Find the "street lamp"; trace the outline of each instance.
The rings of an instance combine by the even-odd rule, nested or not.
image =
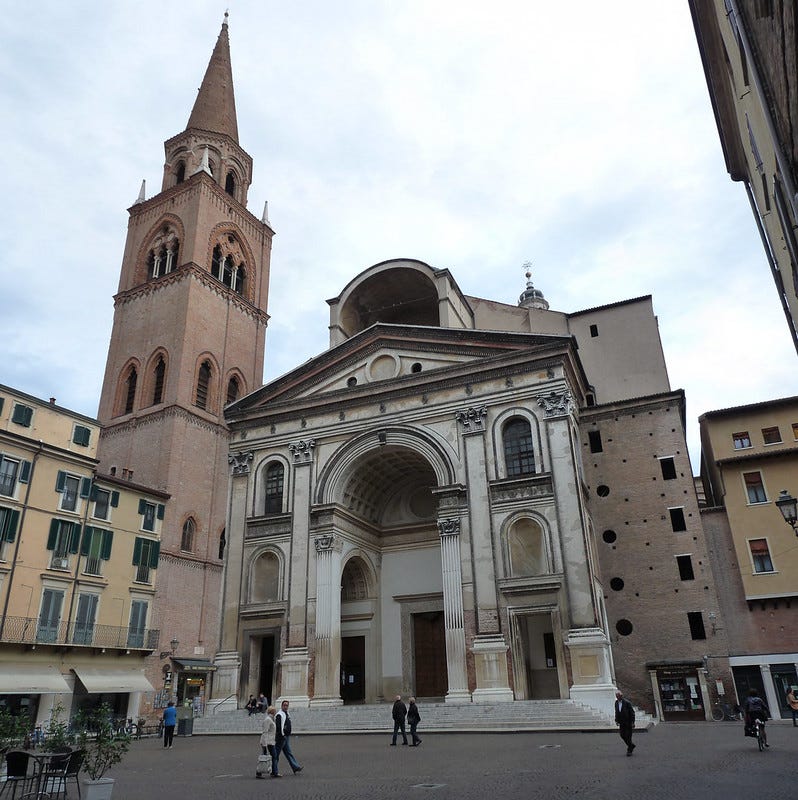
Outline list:
[[[170,642],[171,651],[162,651],[160,654],[160,659],[163,659],[167,657],[173,656],[179,646],[179,642],[176,638],[172,638]]]
[[[787,490],[781,490],[779,497],[775,502],[782,514],[786,523],[790,525],[798,537],[798,500],[790,495]]]

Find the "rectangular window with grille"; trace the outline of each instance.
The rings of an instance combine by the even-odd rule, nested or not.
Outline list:
[[[743,474],[749,504],[763,503],[767,502],[767,498],[760,471]]]
[[[749,540],[749,544],[754,572],[759,573],[773,572],[774,568],[769,551],[767,540],[763,538]]]

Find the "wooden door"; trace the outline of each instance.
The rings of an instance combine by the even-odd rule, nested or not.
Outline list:
[[[444,616],[443,611],[413,614],[414,657],[415,661],[415,687],[414,692],[417,697],[430,698],[444,697],[448,688],[446,649]]]

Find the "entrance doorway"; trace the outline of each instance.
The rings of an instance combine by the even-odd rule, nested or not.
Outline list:
[[[412,614],[415,670],[414,683],[416,697],[435,698],[444,697],[448,689],[448,682],[444,615],[443,611],[437,611]]]
[[[263,692],[267,697],[270,703],[274,703],[273,690],[275,651],[275,639],[274,635],[264,636],[261,640],[260,663],[260,668],[258,678],[258,692]]]
[[[365,636],[346,636],[341,639],[341,696],[344,703],[349,704],[363,703],[365,699]]]
[[[792,711],[786,699],[786,695],[792,687],[798,686],[798,679],[796,675],[796,670],[794,664],[773,664],[771,667],[771,674],[773,681],[781,718],[792,718]],[[776,718],[775,709],[771,709],[773,718]]]

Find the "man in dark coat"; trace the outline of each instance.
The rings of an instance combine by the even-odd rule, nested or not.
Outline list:
[[[397,695],[392,710],[392,716],[394,724],[391,746],[395,746],[399,730],[403,738],[403,745],[408,745],[405,724],[407,713],[407,708],[401,699],[401,695]]]
[[[615,716],[615,721],[619,726],[619,733],[621,738],[627,746],[627,756],[631,756],[635,747],[632,741],[632,736],[634,731],[635,717],[634,709],[631,703],[624,698],[621,691],[616,691]]]

